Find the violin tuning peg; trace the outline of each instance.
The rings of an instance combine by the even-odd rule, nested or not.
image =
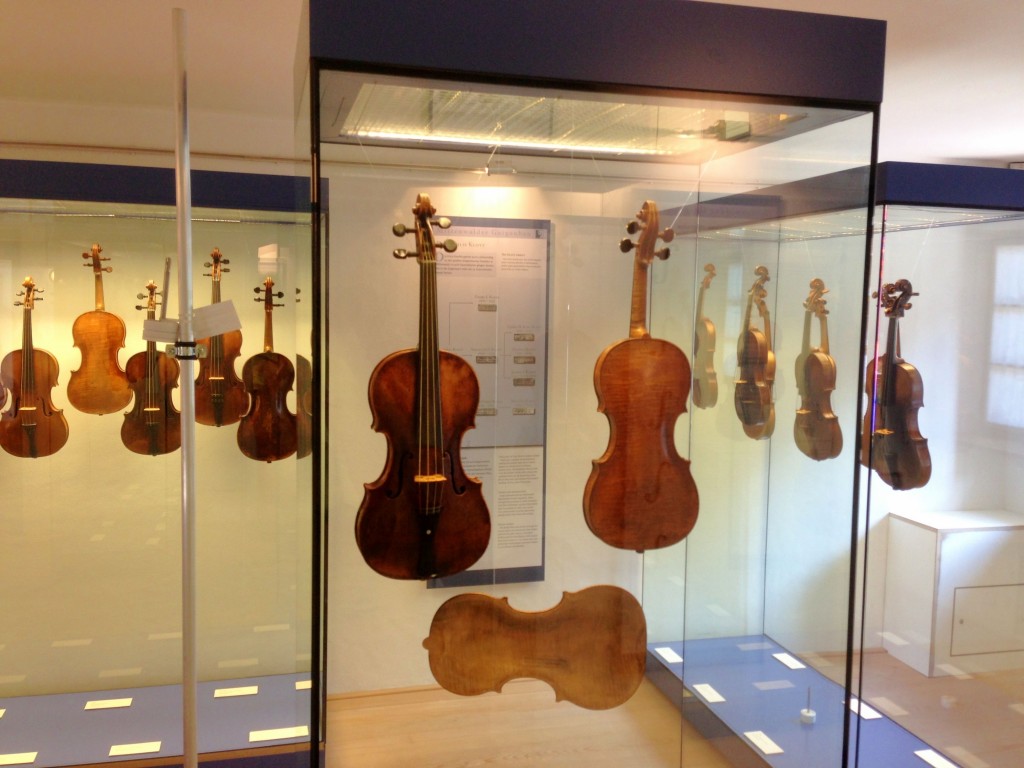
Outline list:
[[[674,238],[674,230],[671,228],[665,228],[659,235],[661,240],[666,243],[672,242]]]
[[[449,218],[445,217],[440,217],[434,220],[434,225],[441,229],[446,229],[450,228],[452,222]]]
[[[408,254],[407,249],[395,249],[393,252],[393,257],[397,259],[403,259],[407,258]]]
[[[255,287],[253,290],[254,293],[259,294],[263,289],[260,287]]]
[[[203,263],[204,268],[211,268],[213,265],[213,263],[208,261]]]
[[[627,223],[626,229],[627,233],[631,234],[635,234],[639,231],[640,225],[638,221],[634,220]]]
[[[625,253],[629,253],[635,246],[633,242],[627,238],[623,238],[620,242],[619,246],[621,252]]]
[[[655,256],[661,260],[665,260],[669,257],[670,253],[670,248],[666,247],[655,252]]]
[[[231,263],[229,259],[223,258],[221,260],[221,264],[224,265],[229,264]]]
[[[451,253],[455,252],[457,249],[457,244],[454,240],[449,238],[450,239],[445,239],[441,245],[444,251]]]
[[[401,237],[405,235],[409,229],[403,224],[397,223],[392,226],[393,235]]]

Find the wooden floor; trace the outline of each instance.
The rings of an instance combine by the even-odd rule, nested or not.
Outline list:
[[[603,711],[587,711],[567,702],[556,703],[551,688],[537,681],[514,681],[507,684],[502,693],[463,698],[435,688],[331,697],[327,709],[327,768],[466,768],[484,766],[507,768],[622,768],[626,766],[648,768],[728,768],[729,764],[679,716],[677,709],[646,679],[634,696],[623,706]]]
[[[556,703],[550,688],[538,681],[515,681],[507,684],[503,693],[461,698],[436,687],[333,697],[328,702],[327,768],[478,768],[485,765],[506,768],[620,768],[624,766],[650,768],[728,768],[731,764],[684,721],[671,703],[647,681],[625,705],[606,711],[588,711],[566,702]],[[863,699],[964,768],[1019,768],[1024,765],[1024,669],[983,675],[925,677],[881,651],[865,654]],[[824,673],[841,674],[841,663],[819,669]]]

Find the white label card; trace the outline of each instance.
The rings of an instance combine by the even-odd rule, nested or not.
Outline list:
[[[249,735],[249,739],[250,743],[254,742],[274,740],[279,739],[296,738],[308,736],[308,726],[294,726],[274,729],[251,731]]]
[[[161,741],[150,742],[116,745],[111,746],[108,756],[112,757],[117,756],[126,756],[159,752],[161,748]]]
[[[666,662],[673,663],[679,663],[683,662],[683,658],[675,651],[670,647],[659,647],[655,649],[659,656],[661,656]]]
[[[882,717],[881,713],[880,713],[868,705],[856,699],[851,699],[849,705],[851,710],[865,720],[878,719]]]
[[[193,329],[194,337],[198,339],[218,335],[241,328],[241,323],[232,301],[228,299],[194,309],[193,314]]]
[[[18,753],[0,754],[0,766],[27,765],[34,763],[38,754],[37,752],[29,752],[25,753]]]
[[[257,695],[259,691],[258,685],[246,686],[226,688],[221,688],[215,689],[214,698],[222,698],[244,696]]]
[[[804,664],[788,653],[777,653],[773,654],[774,658],[789,668],[794,670],[806,668]]]
[[[922,760],[935,768],[959,768],[955,764],[940,755],[930,748],[925,750],[917,750],[914,754]]]
[[[87,701],[83,710],[100,710],[107,709],[126,708],[132,706],[133,698],[124,698]]]
[[[765,755],[779,754],[783,753],[783,749],[778,745],[762,731],[749,731],[742,734],[749,740]]]
[[[696,692],[709,703],[717,703],[724,702],[725,698],[715,689],[709,684],[695,684],[693,687]]]

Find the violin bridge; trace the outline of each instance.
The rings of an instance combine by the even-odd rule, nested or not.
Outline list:
[[[438,474],[422,475],[418,474],[414,476],[414,482],[419,483],[437,483],[444,482],[446,479],[443,474]]]

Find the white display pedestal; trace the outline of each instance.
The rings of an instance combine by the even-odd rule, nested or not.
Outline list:
[[[936,676],[991,671],[1024,666],[1024,516],[1005,512],[968,512],[890,513],[885,600],[883,647],[893,656],[925,675]]]

